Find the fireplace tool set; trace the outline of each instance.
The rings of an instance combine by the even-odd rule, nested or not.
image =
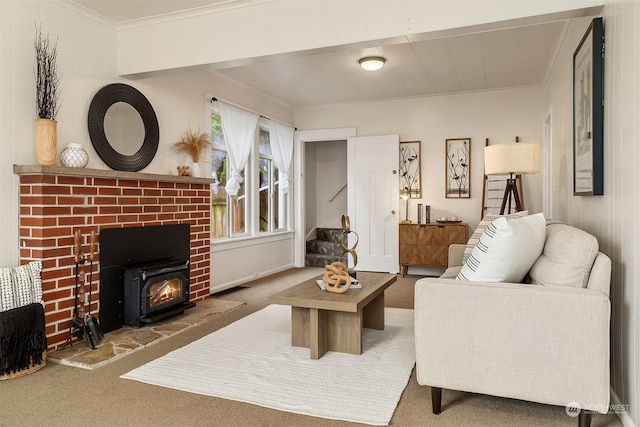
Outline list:
[[[90,263],[89,282],[89,305],[88,310],[85,310],[86,301],[85,289],[86,283],[84,271],[84,264],[87,260],[86,255],[81,252],[81,235],[79,229],[74,236],[75,283],[74,309],[67,343],[72,345],[72,341],[73,337],[84,340],[91,349],[95,349],[102,339],[104,334],[97,318],[91,315],[91,308],[93,279],[93,263],[95,251],[95,231],[91,231],[90,240],[90,248],[88,258]]]

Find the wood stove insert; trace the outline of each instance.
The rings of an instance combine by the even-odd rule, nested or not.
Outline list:
[[[105,229],[100,231],[100,322],[105,333],[121,328],[126,323],[124,318],[125,306],[124,272],[126,268],[134,267],[141,268],[152,268],[154,263],[183,263],[190,260],[190,224],[169,224],[167,225]],[[188,268],[180,274],[185,275],[187,296],[185,301],[189,301],[189,273]],[[168,308],[164,305],[158,310]]]
[[[124,267],[124,321],[126,325],[138,327],[158,321],[177,314],[183,313],[185,309],[192,308],[196,304],[189,302],[189,260],[180,261],[168,260],[160,260],[137,265]]]

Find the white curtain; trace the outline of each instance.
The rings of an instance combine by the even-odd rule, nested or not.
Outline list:
[[[246,164],[251,151],[252,146],[255,135],[255,130],[259,116],[256,114],[221,101],[219,101],[221,123],[227,148],[229,164],[231,171],[231,177],[228,177],[225,189],[228,194],[235,196],[238,192],[243,179],[240,175]]]
[[[284,193],[288,193],[289,183],[289,177],[291,162],[292,161],[294,128],[277,122],[272,120],[270,124],[270,142],[272,150],[273,159],[277,167],[283,175],[283,179],[281,185]]]

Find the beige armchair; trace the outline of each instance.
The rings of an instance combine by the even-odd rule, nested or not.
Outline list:
[[[567,271],[576,271],[574,255],[581,250],[573,245],[583,245],[586,232],[561,224],[548,226],[543,253],[531,270],[537,269],[536,276],[543,282],[534,284],[469,282],[454,279],[461,262],[464,245],[450,248],[450,267],[443,276],[453,278],[424,278],[415,283],[415,331],[417,380],[419,384],[431,386],[433,413],[440,414],[442,390],[447,389],[532,401],[552,405],[580,407],[579,425],[590,425],[592,411],[606,413],[609,407],[609,341],[610,307],[609,294],[611,262],[607,256],[597,251],[597,241],[595,252],[586,266],[585,286],[555,286],[548,281],[556,267],[560,276],[567,277]]]

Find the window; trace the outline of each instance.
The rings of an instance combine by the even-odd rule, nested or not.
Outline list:
[[[245,181],[243,181],[237,196],[229,196],[225,190],[226,180],[228,169],[227,150],[218,113],[212,109],[211,118],[211,132],[213,145],[211,162],[212,166],[212,176],[215,181],[212,185],[212,235],[214,239],[242,235],[246,232],[247,214],[246,191]],[[246,169],[241,174],[244,179]]]
[[[259,125],[259,172],[258,176],[260,215],[260,222],[259,226],[261,232],[270,232],[284,229],[285,226],[283,213],[285,196],[281,190],[280,182],[282,178],[280,172],[273,161],[270,140],[270,135],[267,127],[266,120],[260,120]]]
[[[281,187],[282,175],[273,161],[270,141],[269,120],[261,118],[258,123],[254,145],[247,164],[241,174],[243,181],[237,196],[229,196],[225,190],[226,178],[231,172],[228,166],[227,147],[222,130],[219,112],[215,102],[207,102],[207,119],[210,123],[213,146],[211,153],[212,177],[215,181],[211,186],[212,196],[211,228],[213,240],[253,236],[287,230],[287,204],[289,199]]]

